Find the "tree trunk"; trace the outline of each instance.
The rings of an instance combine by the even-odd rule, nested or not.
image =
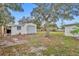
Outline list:
[[[46,35],[44,36],[49,37],[50,36],[50,32],[48,28],[46,28]]]
[[[4,26],[2,24],[1,29],[1,36],[4,37]]]
[[[62,20],[61,26],[62,24],[62,30],[64,27],[63,28],[64,22],[64,20],[62,18],[61,22]]]
[[[45,37],[49,37],[50,36],[50,32],[48,24],[50,23],[48,22],[46,22],[45,27],[46,30]]]
[[[47,15],[43,15],[46,21],[45,27],[46,31],[46,33],[45,37],[49,37],[50,33],[49,26],[50,21],[49,23],[48,18],[50,17],[50,13],[49,15],[45,16]]]
[[[62,27],[62,31],[66,31],[63,29],[65,29],[64,24],[64,20],[62,18],[62,24],[61,22]]]

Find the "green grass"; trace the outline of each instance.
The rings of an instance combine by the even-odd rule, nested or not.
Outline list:
[[[63,35],[65,34],[62,32],[50,32],[51,37],[47,38],[48,37],[44,37],[45,33],[46,32],[39,32],[35,35],[28,36],[31,38],[29,40],[28,38],[28,43],[27,44],[19,45],[14,46],[1,49],[0,50],[1,54],[0,52],[0,55],[16,55],[18,54],[13,51],[14,47],[16,50],[19,54],[20,55],[37,55],[37,52],[30,52],[30,47],[36,47],[37,48],[43,46],[47,48],[46,50],[43,50],[38,53],[42,53],[42,55],[47,55],[48,56],[52,55],[59,56],[64,56],[62,55],[66,56],[70,56],[77,55],[79,56],[79,40],[77,40],[71,37],[67,37]]]
[[[50,32],[50,35],[58,35],[63,36],[65,34],[62,32]],[[37,35],[43,36],[45,33],[46,32],[38,32]]]

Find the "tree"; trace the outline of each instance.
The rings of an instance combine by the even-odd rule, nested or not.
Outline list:
[[[32,23],[33,23],[33,19],[30,18],[32,17],[27,17],[23,16],[19,21],[20,24]]]
[[[72,4],[68,3],[69,4],[63,4],[63,12],[59,14],[61,14],[61,20],[62,24],[61,22],[62,28],[64,28],[64,20],[75,20],[73,19],[77,16],[79,16],[79,6],[78,8],[79,4],[77,3],[70,3]]]
[[[25,24],[26,23],[26,19],[24,15],[18,22],[20,23],[18,24]]]
[[[47,36],[49,36],[49,31],[48,24],[52,22],[54,22],[54,24],[57,20],[61,19],[66,20],[70,20],[74,19],[74,16],[78,16],[79,14],[79,4],[72,4],[74,3],[70,4],[66,4],[68,3],[63,4],[61,3],[62,4],[54,3],[46,3],[42,4],[34,4],[38,6],[37,7],[33,9],[32,13],[30,14],[35,17],[39,17],[42,21],[42,22],[45,21],[46,35]]]
[[[14,4],[7,3],[3,4],[5,3],[1,4],[0,5],[0,25],[2,29],[2,35],[4,35],[4,27],[6,27],[6,23],[7,24],[11,22],[14,22],[14,18],[15,17],[11,16],[11,14],[9,10],[10,9],[13,11],[21,11],[19,12],[23,11],[22,6],[21,8],[21,4],[12,3]]]
[[[37,25],[37,29],[41,29],[42,22],[41,22],[40,18],[36,17],[35,16],[32,20],[32,24],[33,23]]]
[[[3,13],[1,11],[0,16],[0,25],[2,30],[1,31],[3,32],[1,32],[3,36],[5,31],[4,28],[6,28],[6,24],[11,23],[9,22],[14,22],[14,17],[10,16],[8,13],[7,14],[5,10]],[[1,13],[2,13],[2,14],[1,15]]]
[[[27,17],[23,16],[19,21],[20,24],[32,23],[36,24],[38,29],[40,29],[41,23],[41,21],[40,20],[36,20],[39,18]]]

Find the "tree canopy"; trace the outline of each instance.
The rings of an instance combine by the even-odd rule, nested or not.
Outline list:
[[[11,16],[11,14],[9,10],[10,9],[13,11],[19,11],[19,12],[23,11],[23,7],[22,9],[21,4],[11,3],[13,4],[7,3],[4,3],[0,4],[0,26],[8,24],[10,22],[14,22],[14,18],[15,17]]]
[[[37,20],[40,20],[41,18],[42,22],[45,21],[45,27],[47,30],[47,32],[49,32],[48,28],[48,24],[52,22],[54,22],[54,25],[56,21],[60,19],[64,19],[61,21],[66,20],[71,20],[75,18],[75,16],[79,16],[79,4],[77,3],[42,3],[44,4],[40,3],[38,3],[34,5],[37,5],[37,7],[33,9],[32,13],[30,14],[36,18],[40,18]]]
[[[1,33],[2,36],[0,37],[3,37],[5,32],[4,28],[6,28],[6,25],[11,22],[14,22],[14,17],[10,15],[12,14],[10,13],[9,9],[11,9],[13,11],[19,11],[19,12],[23,11],[23,9],[21,5],[22,4],[14,3],[9,4],[11,3],[1,3],[0,6],[0,22],[1,30],[0,29]]]
[[[64,3],[66,4],[62,3],[46,3],[42,4],[36,4],[37,6],[38,7],[34,8],[31,14],[32,16],[39,17],[43,20],[46,21],[56,21],[60,19],[68,19],[66,20],[74,19],[75,16],[79,16],[79,4],[75,3]]]

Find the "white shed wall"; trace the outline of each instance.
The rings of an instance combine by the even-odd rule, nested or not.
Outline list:
[[[37,32],[37,30],[36,25],[32,24],[26,24],[25,26],[25,30],[27,34],[32,34]]]
[[[72,34],[71,31],[72,31],[77,27],[75,26],[66,26],[65,29],[65,36],[79,36],[79,34]]]
[[[12,26],[11,31],[11,35],[16,35],[22,32],[22,30],[17,30],[17,26]]]
[[[23,34],[29,34],[36,33],[37,32],[37,28],[36,25],[32,24],[26,24],[21,26],[21,30],[17,30],[17,26],[12,26],[11,31],[11,35],[16,35],[20,33]],[[29,33],[27,29],[28,29],[28,26],[34,26],[34,29],[30,29],[30,33]]]

